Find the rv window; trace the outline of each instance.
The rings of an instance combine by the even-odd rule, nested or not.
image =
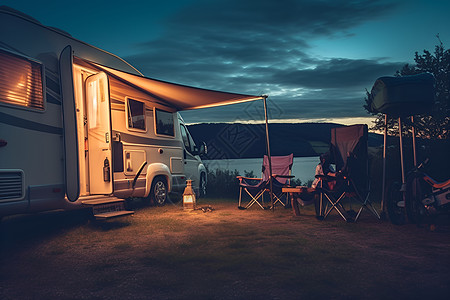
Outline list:
[[[180,125],[181,134],[184,146],[186,150],[191,151],[190,142],[186,128],[182,125]]]
[[[181,134],[185,148],[188,151],[192,154],[194,154],[195,150],[195,144],[192,138],[187,129],[184,125],[180,125]]]
[[[159,109],[155,109],[155,115],[156,133],[158,134],[170,136],[174,136],[174,126],[173,113],[160,110]]]
[[[143,102],[141,102],[131,99],[127,98],[128,112],[128,127],[131,128],[135,129],[146,130],[145,121],[145,106]]]
[[[40,63],[15,55],[0,50],[0,102],[15,105],[42,110],[44,109],[43,77],[42,73],[44,69]]]

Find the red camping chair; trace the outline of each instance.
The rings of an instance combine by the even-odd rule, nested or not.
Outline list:
[[[260,208],[265,209],[264,202],[264,193],[269,191],[270,187],[269,177],[269,161],[268,156],[265,155],[263,159],[262,172],[262,178],[251,178],[240,176],[238,176],[240,190],[238,208],[241,209],[247,209],[256,203]],[[285,156],[271,156],[272,174],[272,182],[273,198],[274,200],[273,205],[280,203],[283,207],[287,204],[282,200],[287,194],[282,192],[282,188],[290,184],[291,172],[293,161],[293,154]],[[245,191],[250,197],[249,202],[244,206],[241,205],[242,201],[242,191]]]

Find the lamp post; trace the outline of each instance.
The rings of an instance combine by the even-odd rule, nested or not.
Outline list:
[[[187,185],[184,191],[183,196],[183,208],[186,209],[195,209],[196,205],[196,197],[194,192],[192,188],[192,180],[187,180]]]

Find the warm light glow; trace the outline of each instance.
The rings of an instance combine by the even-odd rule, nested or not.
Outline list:
[[[89,111],[88,109],[89,115],[89,125],[90,129],[97,127],[97,111],[98,107],[97,92],[97,81],[93,81],[89,83],[88,88],[88,98],[87,100],[90,107]]]
[[[187,185],[184,191],[183,196],[183,205],[184,209],[195,209],[196,203],[196,199],[195,194],[192,188],[192,180],[187,180]]]
[[[183,199],[184,203],[193,203],[194,201],[193,196],[191,195],[185,195]]]
[[[44,99],[42,83],[42,65],[24,58],[1,51],[0,52],[0,64],[2,67],[0,71],[0,84],[2,92],[0,92],[0,101],[6,103],[14,105],[18,105],[36,109],[44,109]]]

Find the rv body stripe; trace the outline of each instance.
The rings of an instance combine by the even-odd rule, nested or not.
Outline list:
[[[143,137],[129,134],[121,132],[116,131],[112,134],[114,137],[115,133],[119,133],[121,141],[128,143],[134,144],[149,145],[167,146],[172,147],[180,147],[182,146],[182,142],[177,140],[167,140],[152,138]]]
[[[53,79],[51,76],[46,76],[46,85],[47,89],[49,89],[55,93],[59,94],[60,90],[60,88],[59,83],[54,80]],[[46,69],[46,72],[48,72],[48,69]]]
[[[111,98],[110,100],[111,104],[120,104],[124,105],[125,103],[124,101],[116,100],[118,99]]]
[[[62,135],[62,128],[52,126],[20,118],[7,114],[0,112],[0,123],[3,123],[9,125],[26,129],[36,131],[44,132],[46,133]]]
[[[47,93],[46,96],[47,102],[50,103],[58,105],[61,105],[61,102],[54,97],[51,93]]]

